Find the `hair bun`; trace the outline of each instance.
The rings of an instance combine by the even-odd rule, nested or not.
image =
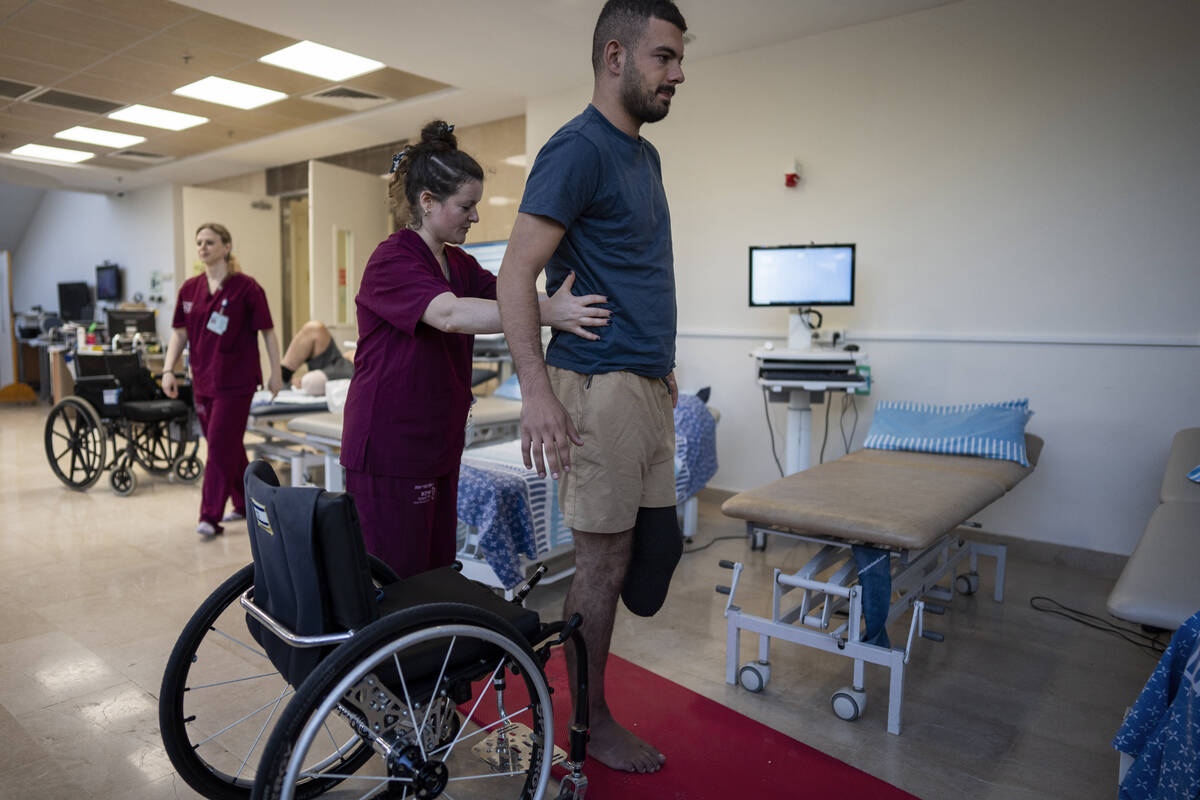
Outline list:
[[[422,143],[442,143],[446,145],[451,149],[455,149],[457,145],[456,137],[453,135],[454,125],[448,123],[442,120],[434,120],[426,125],[423,129],[421,135]]]

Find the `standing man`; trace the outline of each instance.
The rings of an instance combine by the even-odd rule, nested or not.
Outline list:
[[[574,535],[576,572],[565,602],[565,615],[581,612],[588,657],[589,697],[572,699],[590,703],[590,756],[615,769],[636,772],[658,771],[666,757],[615,721],[605,700],[604,678],[616,607],[631,560],[633,533],[639,508],[660,509],[674,506],[674,437],[676,304],[669,214],[657,150],[638,134],[642,126],[665,118],[682,75],[684,19],[672,0],[608,0],[600,14],[593,37],[594,92],[591,104],[547,141],[533,166],[500,272],[498,294],[502,322],[522,388],[522,443],[526,466],[558,479],[563,516]],[[609,326],[596,341],[554,334],[543,360],[535,280],[544,267],[550,292],[574,271],[579,292],[607,295],[612,313]]]

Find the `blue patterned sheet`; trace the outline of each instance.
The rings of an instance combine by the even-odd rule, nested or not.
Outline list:
[[[1200,612],[1196,612],[1177,630],[1153,673],[1131,709],[1113,741],[1113,748],[1136,758],[1120,785],[1119,796],[1122,800],[1192,800],[1200,795]]]
[[[511,588],[522,580],[521,558],[536,559],[571,541],[570,532],[563,524],[557,501],[557,482],[548,477],[541,478],[523,466],[519,440],[465,450],[460,471],[458,513],[460,524],[475,529],[477,552],[487,561],[505,588]],[[701,489],[717,470],[715,430],[716,422],[703,402],[693,395],[681,395],[675,412],[677,502],[682,503]]]

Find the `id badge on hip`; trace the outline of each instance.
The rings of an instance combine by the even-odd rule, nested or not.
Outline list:
[[[214,310],[211,314],[207,324],[207,330],[213,332],[218,335],[222,335],[228,327],[229,319],[223,312],[227,304],[227,300],[222,300],[221,306],[221,310]]]

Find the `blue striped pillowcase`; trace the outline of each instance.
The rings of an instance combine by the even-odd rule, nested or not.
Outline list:
[[[874,417],[863,446],[870,449],[897,450],[971,456],[1013,461],[1028,468],[1024,434],[1025,426],[1032,414],[1027,398],[997,403],[967,404],[946,406],[900,401],[881,401],[876,406]]]
[[[1200,483],[1200,465],[1198,465],[1187,474],[1188,479],[1194,482]]]

